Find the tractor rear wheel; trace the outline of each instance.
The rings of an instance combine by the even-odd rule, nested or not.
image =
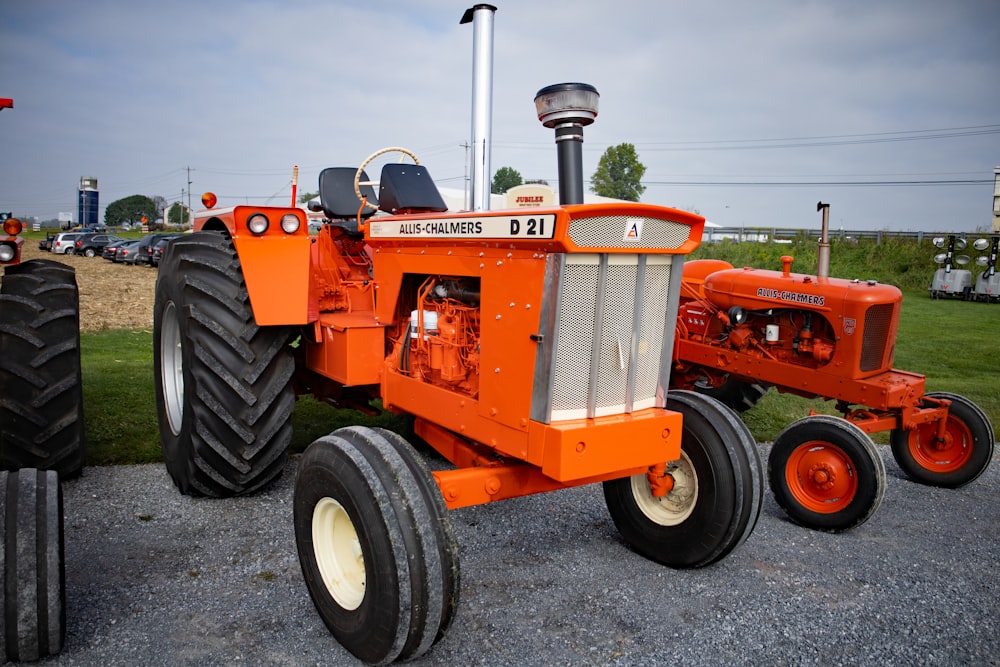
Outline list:
[[[747,428],[732,411],[713,398],[689,391],[673,390],[668,393],[666,408],[683,414],[681,459],[667,463],[667,472],[673,479],[673,488],[663,498],[653,497],[646,474],[604,482],[603,486],[606,504],[617,528],[631,548],[650,559],[677,568],[703,567],[719,560],[745,541],[756,524],[762,504],[763,484],[762,465],[752,436]]]
[[[79,297],[74,269],[50,260],[33,260],[6,267],[0,291],[0,438],[0,465],[7,470],[25,468],[52,469],[65,479],[78,475],[84,466],[85,440],[80,356]]]
[[[442,636],[451,622],[458,603],[459,585],[458,547],[441,493],[427,468],[403,438],[377,429],[349,426],[312,442],[301,458],[294,491],[294,523],[300,563],[309,593],[326,626],[346,649],[364,662],[379,663],[413,659],[428,651]]]
[[[979,477],[987,468],[993,456],[994,445],[993,428],[988,418],[980,408],[966,398],[952,393],[938,392],[926,394],[932,398],[947,399],[951,401],[948,414],[944,442],[937,442],[937,424],[932,422],[922,424],[912,431],[896,429],[891,432],[891,447],[896,462],[905,473],[915,480],[925,484],[949,488],[957,488],[967,484]]]
[[[869,436],[854,424],[838,417],[827,415],[813,415],[796,421],[783,430],[774,441],[768,461],[768,474],[771,488],[778,503],[796,523],[814,529],[834,532],[846,530],[862,524],[873,515],[883,500],[886,478],[884,463]]]
[[[742,381],[729,376],[724,383],[716,387],[705,385],[695,385],[694,390],[702,394],[711,396],[736,412],[741,413],[753,408],[766,396],[770,387],[754,383]]]
[[[160,438],[168,473],[184,494],[220,497],[249,493],[264,487],[282,473],[291,436],[290,416],[296,400],[291,385],[294,363],[289,342],[292,331],[286,327],[261,327],[256,324],[236,250],[228,237],[215,232],[201,232],[173,240],[164,254],[156,281],[153,332],[154,378]]]
[[[3,611],[3,627],[0,633],[0,663],[36,660],[60,652],[65,636],[65,610],[63,544],[63,510],[61,486],[57,472],[25,468],[15,472],[0,472],[0,537],[4,541],[0,553],[0,607]]]

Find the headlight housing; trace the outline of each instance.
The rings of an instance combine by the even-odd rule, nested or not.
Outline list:
[[[300,227],[300,220],[295,214],[287,213],[282,216],[280,223],[281,229],[287,234],[294,234]]]
[[[268,218],[262,213],[253,213],[247,220],[247,228],[252,234],[261,235],[265,233],[269,226]]]

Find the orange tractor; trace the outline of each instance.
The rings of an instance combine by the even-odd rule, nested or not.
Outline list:
[[[813,414],[791,424],[775,438],[768,461],[769,484],[779,504],[793,520],[808,527],[836,531],[860,525],[876,511],[884,495],[885,468],[869,434],[889,430],[892,452],[901,469],[918,482],[945,487],[958,487],[973,481],[986,469],[993,455],[993,428],[983,411],[969,400],[950,393],[925,393],[925,376],[891,368],[903,294],[897,288],[875,282],[829,278],[825,204],[819,204],[825,215],[819,266],[816,275],[791,273],[792,257],[782,257],[782,271],[738,268],[717,259],[686,262],[680,305],[672,387],[701,390],[739,411],[752,407],[771,386],[784,393],[835,400],[842,417]]]
[[[748,537],[756,523],[762,502],[763,471],[752,436],[735,414],[716,400],[686,390],[667,394],[683,257],[699,244],[704,218],[671,208],[631,203],[584,205],[582,201],[582,129],[597,116],[597,91],[585,84],[560,84],[542,89],[535,100],[540,121],[555,130],[559,147],[561,206],[531,210],[448,212],[428,172],[409,151],[385,148],[357,167],[325,169],[319,176],[319,207],[326,219],[317,236],[310,236],[302,208],[240,206],[202,210],[195,215],[195,232],[169,243],[157,279],[154,312],[154,364],[161,440],[168,472],[184,493],[224,497],[259,490],[283,471],[291,434],[289,418],[297,393],[368,412],[378,408],[414,417],[414,432],[452,465],[435,471],[402,435],[377,428],[344,427],[310,444],[299,462],[294,494],[294,521],[300,564],[314,604],[336,639],[363,661],[384,662],[419,657],[445,634],[460,600],[458,550],[447,510],[600,482],[610,514],[628,546],[648,558],[675,567],[701,567],[723,558]],[[383,165],[376,192],[364,168],[377,156],[394,150],[412,159]]]

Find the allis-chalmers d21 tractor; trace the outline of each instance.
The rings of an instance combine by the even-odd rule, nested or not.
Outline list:
[[[459,597],[458,549],[447,510],[601,481],[609,511],[624,540],[639,554],[674,567],[700,567],[721,559],[749,536],[760,511],[764,475],[754,441],[735,413],[713,399],[688,391],[667,392],[683,259],[699,242],[704,219],[676,209],[633,203],[577,204],[532,210],[448,212],[424,166],[391,162],[382,168],[377,197],[364,169],[378,152],[357,168],[326,168],[319,177],[321,206],[328,222],[311,238],[301,208],[244,206],[197,212],[194,233],[172,241],[164,254],[156,285],[154,351],[160,433],[168,471],[181,491],[221,497],[251,492],[271,482],[285,466],[295,394],[308,392],[328,403],[413,415],[415,433],[454,466],[433,472],[403,436],[377,428],[345,427],[313,442],[300,459],[294,494],[294,522],[300,562],[313,601],[329,629],[346,648],[365,661],[381,662],[418,657],[440,639],[454,617]],[[562,84],[541,90],[536,102],[549,127],[571,130],[578,152],[583,128],[596,114],[596,90],[582,84]],[[593,112],[578,119],[563,103],[578,93],[592,97]],[[574,176],[582,199],[582,170]]]
[[[81,382],[78,292],[74,269],[52,261],[35,259],[21,263],[23,223],[8,214],[0,214],[4,232],[0,236],[0,267],[4,268],[0,289],[0,541],[0,607],[3,611],[3,624],[0,628],[0,662],[34,660],[60,652],[65,635],[65,612],[63,544],[63,513],[61,479],[79,474],[84,464],[84,431]]]
[[[964,397],[945,392],[925,393],[925,376],[891,368],[903,294],[897,288],[868,281],[828,278],[822,254],[817,275],[791,273],[792,257],[782,257],[782,271],[736,268],[718,259],[686,262],[679,312],[675,369],[671,377],[672,387],[698,389],[741,411],[753,406],[769,387],[800,396],[835,400],[842,417],[814,414],[792,423],[775,438],[768,461],[769,484],[779,504],[795,522],[817,529],[837,531],[860,525],[876,511],[884,495],[885,466],[868,434],[889,430],[892,452],[901,469],[918,482],[945,487],[959,487],[977,478],[988,467],[994,448],[993,428],[983,411]]]

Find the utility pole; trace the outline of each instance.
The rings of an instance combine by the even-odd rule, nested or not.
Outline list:
[[[187,182],[188,208],[189,212],[191,209],[191,187],[192,183],[190,173],[191,169],[189,165],[187,168]]]

